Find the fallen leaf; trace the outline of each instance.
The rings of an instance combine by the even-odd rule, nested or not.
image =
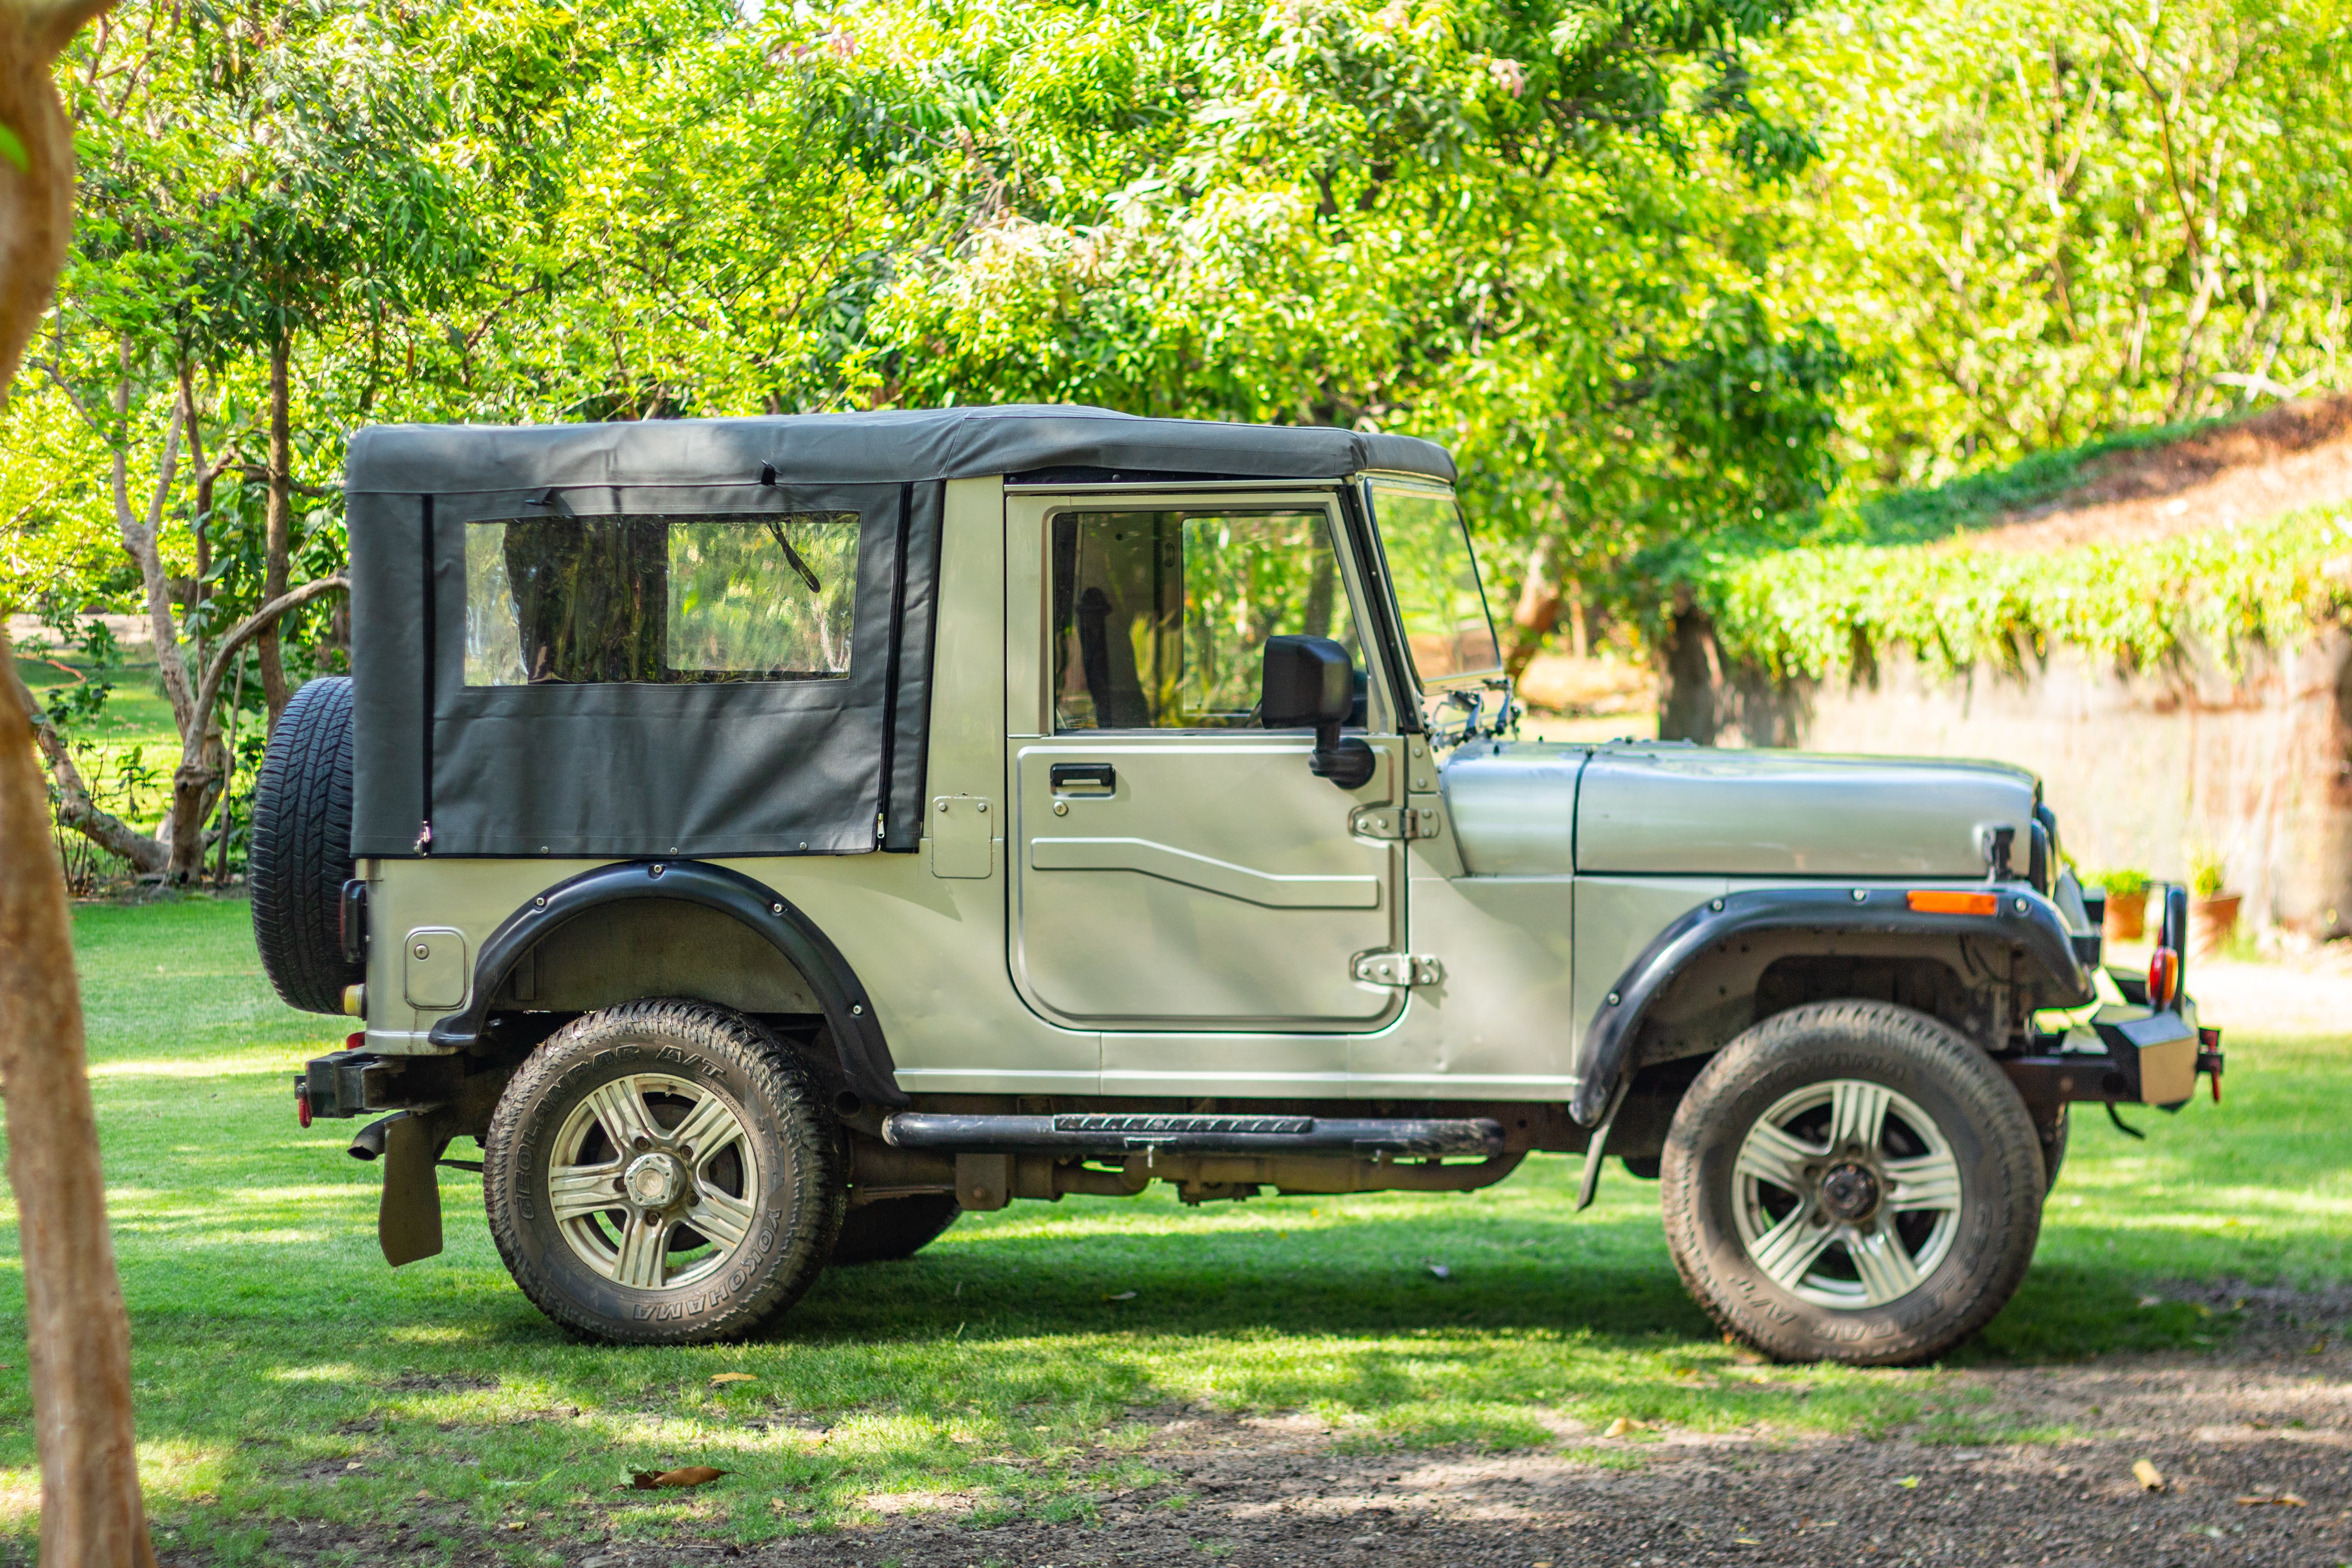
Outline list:
[[[1139,1292],[1133,1289],[1119,1292],[1106,1295],[1102,1298],[1108,1301],[1123,1301],[1137,1299]]]
[[[660,1489],[692,1488],[705,1485],[727,1474],[725,1470],[705,1466],[694,1466],[663,1471],[632,1471],[631,1489]]]
[[[2162,1473],[2148,1460],[2143,1459],[2135,1462],[2132,1472],[2145,1490],[2159,1492],[2168,1489],[2168,1484]]]
[[[2150,1295],[2138,1298],[2137,1306],[2143,1309],[2157,1307],[2163,1304],[2163,1299],[2158,1296]]]
[[[1637,1424],[1623,1415],[1614,1419],[1604,1431],[1603,1436],[1612,1438],[1622,1436],[1636,1429]]]
[[[1921,1478],[1916,1475],[1897,1479],[1895,1484],[1907,1489],[1916,1489],[1920,1483]]]
[[[1445,1263],[1430,1261],[1424,1264],[1431,1275],[1441,1280],[1450,1279],[1450,1268]]]
[[[2240,1496],[2234,1500],[2240,1506],[2262,1506],[2270,1505],[2292,1507],[2307,1507],[2306,1500],[2291,1492],[2284,1492],[2274,1496],[2256,1495]]]
[[[738,1372],[730,1372],[714,1374],[709,1380],[709,1384],[714,1386],[733,1383],[757,1381],[755,1374]]]

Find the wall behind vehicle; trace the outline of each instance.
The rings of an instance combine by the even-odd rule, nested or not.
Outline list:
[[[2352,633],[2335,626],[2284,655],[2249,647],[2235,675],[2200,648],[2177,669],[2126,674],[2063,644],[2022,674],[1979,665],[1956,679],[1938,679],[1906,652],[1882,656],[1871,682],[1803,681],[1775,689],[1726,679],[1719,661],[1708,659],[1703,691],[1667,692],[1661,709],[1684,715],[1686,737],[1718,745],[1793,745],[1818,751],[1983,757],[2020,763],[2040,773],[2066,850],[2085,869],[2135,868],[2168,880],[2186,879],[2189,854],[2205,847],[2223,857],[2229,890],[2243,893],[2248,921],[2323,938],[2352,933]]]

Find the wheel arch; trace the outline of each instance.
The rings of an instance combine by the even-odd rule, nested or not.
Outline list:
[[[1570,1110],[1577,1122],[1591,1128],[1602,1121],[1621,1083],[1643,1067],[1685,1057],[1710,1055],[1760,1017],[1755,1002],[1775,963],[1810,957],[1907,966],[1916,982],[1927,964],[1945,972],[1960,991],[2016,987],[2021,1008],[2081,1005],[2095,995],[2060,912],[2050,900],[2021,885],[1988,885],[1999,900],[1991,914],[1962,914],[1912,909],[1903,888],[1814,887],[1755,889],[1727,894],[1696,907],[1668,925],[1617,978],[1587,1026]],[[1689,1021],[1692,1037],[1645,1058],[1643,1025],[1670,1016]],[[1828,997],[1799,984],[1777,1011]],[[1723,994],[1711,1007],[1700,996],[1710,984]],[[1944,1016],[1948,1005],[1916,1009]]]
[[[895,1080],[895,1066],[868,992],[843,954],[806,913],[772,889],[736,869],[688,860],[622,862],[598,867],[549,889],[508,917],[480,947],[467,1006],[436,1023],[429,1035],[435,1045],[466,1049],[479,1044],[490,1016],[527,960],[566,930],[631,905],[667,901],[712,910],[760,939],[802,981],[814,1009],[827,1024],[842,1080],[860,1100],[874,1105],[900,1108],[911,1102]]]

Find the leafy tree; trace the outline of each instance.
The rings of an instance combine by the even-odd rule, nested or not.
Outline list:
[[[1845,447],[1878,484],[1932,482],[2121,428],[2184,420],[2343,383],[2347,293],[2352,293],[2352,150],[2341,130],[2352,110],[2352,18],[2339,0],[1967,0],[1961,5],[1859,4],[1816,11],[1771,47],[1763,97],[1817,115],[1823,156],[1801,181],[1785,246],[1772,265],[1780,289],[1807,296],[1868,368],[1845,410]]]

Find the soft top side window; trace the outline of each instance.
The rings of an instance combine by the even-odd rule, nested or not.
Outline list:
[[[493,521],[467,525],[465,681],[469,688],[584,683],[678,684],[841,679],[849,673],[860,524],[857,511],[757,514],[566,516]]]
[[[1052,521],[1052,567],[1055,724],[1056,731],[1256,728],[1262,652],[1267,637],[1286,634],[1322,635],[1341,642],[1362,672],[1360,647],[1324,509],[1212,509],[1198,510],[1088,510],[1060,512]]]

